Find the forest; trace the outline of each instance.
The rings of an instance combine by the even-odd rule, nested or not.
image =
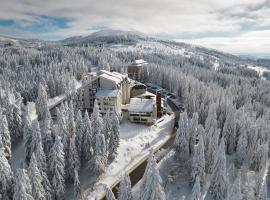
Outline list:
[[[90,72],[93,67],[100,69],[115,70],[124,74],[129,63],[136,59],[142,58],[148,62],[148,66],[143,68],[142,75],[143,82],[150,82],[165,88],[184,99],[186,110],[180,116],[176,137],[172,148],[175,162],[189,170],[190,183],[193,187],[191,200],[204,199],[201,192],[207,190],[212,199],[223,200],[227,199],[236,200],[267,200],[267,186],[270,180],[268,174],[270,102],[270,82],[264,79],[254,70],[243,67],[235,61],[219,60],[219,68],[213,68],[211,57],[206,57],[202,60],[196,54],[189,56],[171,54],[167,52],[155,51],[149,52],[145,51],[92,46],[94,45],[76,46],[49,45],[36,48],[12,47],[0,47],[0,54],[0,199],[29,200],[35,199],[54,200],[63,200],[67,182],[74,184],[75,195],[74,199],[84,199],[83,191],[78,178],[78,173],[82,167],[86,167],[98,176],[103,173],[107,165],[115,158],[119,144],[119,120],[117,115],[109,116],[109,113],[101,117],[97,103],[92,114],[80,108],[80,103],[75,96],[79,95],[74,88],[76,81],[80,81],[86,72]],[[118,199],[123,200],[139,199],[144,200],[165,200],[166,196],[154,154],[152,152],[144,176],[140,183],[139,196],[133,194],[128,175],[124,175],[120,185]],[[48,108],[48,99],[65,93],[68,97],[68,102],[62,105],[57,111],[57,117],[53,121]],[[16,170],[12,166],[11,159],[13,149],[22,141],[24,148],[24,161]],[[32,120],[26,105],[30,102],[35,102],[38,118]],[[115,198],[108,187],[107,200]],[[231,166],[227,167],[228,158]]]

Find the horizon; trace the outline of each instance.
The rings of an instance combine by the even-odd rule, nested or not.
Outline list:
[[[103,0],[99,2],[80,0],[74,2],[70,0],[66,1],[61,0],[56,2],[49,0],[45,2],[41,1],[27,0],[5,0],[1,3],[0,14],[0,35],[18,38],[39,39],[47,41],[55,41],[75,36],[85,36],[97,31],[109,29],[128,31],[138,31],[163,40],[169,40],[188,43],[218,50],[236,55],[265,55],[269,58],[270,46],[270,18],[266,13],[270,13],[270,2],[266,0],[259,0],[255,2],[251,0],[243,0],[237,3],[231,1],[223,2],[225,1],[204,0],[199,3],[191,2],[187,0],[164,2],[160,0],[154,2],[150,1],[146,2],[133,0],[127,3],[122,0],[117,0],[112,6],[108,0]]]

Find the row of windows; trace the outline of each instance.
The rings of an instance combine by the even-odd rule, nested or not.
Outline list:
[[[151,113],[147,113],[143,114],[130,114],[130,116],[137,116],[146,117],[150,117],[151,115]]]

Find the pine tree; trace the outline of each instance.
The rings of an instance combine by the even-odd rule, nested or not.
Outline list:
[[[42,171],[46,172],[47,170],[47,166],[46,157],[43,148],[42,142],[41,133],[39,125],[39,123],[36,119],[33,123],[32,130],[33,132],[31,144],[31,154],[35,153],[39,169]]]
[[[30,164],[28,170],[28,174],[30,181],[30,182],[32,186],[32,195],[34,199],[46,200],[46,193],[43,187],[42,182],[42,177],[40,172],[38,168],[36,158],[34,152],[32,155]]]
[[[32,127],[32,123],[30,117],[29,112],[27,112],[25,118],[25,123],[23,127],[23,137],[24,151],[24,155],[25,163],[28,165],[30,161],[31,155],[32,154],[31,150],[32,136],[33,132]]]
[[[145,173],[145,183],[141,189],[141,199],[154,200],[165,200],[166,198],[162,184],[162,180],[160,176],[155,158],[152,151],[149,160],[150,165],[146,172]]]
[[[175,154],[176,158],[180,160],[181,161],[186,161],[189,157],[189,152],[188,127],[189,126],[188,123],[187,115],[184,111],[184,113],[180,114],[180,118],[178,123],[179,125],[176,135],[174,143]]]
[[[76,120],[76,141],[75,141],[76,143],[78,154],[82,162],[82,145],[84,137],[84,129],[85,129],[83,120],[81,111],[79,110],[78,109]],[[89,120],[89,117],[88,118]]]
[[[196,180],[193,187],[192,191],[191,200],[199,200],[203,199],[201,197],[201,190],[200,181],[200,177],[198,176],[197,175]]]
[[[214,103],[210,105],[207,118],[205,122],[205,132],[208,133],[210,131],[211,127],[215,130],[216,128],[217,130],[217,119],[216,110],[216,106]]]
[[[13,200],[34,200],[34,198],[32,196],[32,188],[30,183],[30,179],[29,178],[26,170],[22,169],[17,169],[16,175],[16,179],[15,183],[14,190]]]
[[[119,190],[118,200],[133,200],[131,185],[130,179],[128,174],[124,174],[120,183]]]
[[[42,139],[44,151],[45,154],[48,158],[48,156],[50,152],[51,147],[52,149],[53,141],[51,129],[52,121],[52,119],[49,111],[47,114],[46,112],[46,117],[45,117],[42,129]]]
[[[64,199],[65,187],[65,178],[64,180],[65,174],[65,170],[64,172],[65,166],[65,161],[64,148],[60,138],[58,136],[55,138],[55,142],[52,149],[50,154],[49,165],[49,169],[51,180],[53,199],[62,200]]]
[[[93,156],[94,146],[94,141],[95,139],[93,135],[91,123],[89,116],[87,111],[85,112],[84,121],[84,131],[82,145],[82,158],[84,158],[85,162],[88,163],[90,162]]]
[[[48,169],[46,156],[43,149],[41,134],[39,124],[37,120],[36,119],[33,123],[33,127],[32,130],[33,132],[31,144],[31,149],[32,155],[34,153],[36,157],[35,157],[37,161],[37,166],[40,172],[42,179],[42,184],[46,194],[45,193],[45,198],[50,198],[51,194],[51,185],[48,179],[47,174]]]
[[[97,101],[95,100],[93,111],[91,116],[91,120],[92,132],[93,138],[96,138],[96,136],[102,129],[103,131],[103,123],[102,119],[100,115],[99,107]],[[95,145],[95,139],[93,145],[94,147]]]
[[[74,171],[76,168],[77,172],[80,168],[80,162],[79,157],[77,152],[77,148],[75,142],[75,134],[74,132],[70,139],[69,144],[69,146],[67,154],[67,164],[66,169],[67,167],[67,172],[66,174],[69,180],[72,181],[74,180],[74,175],[75,177]]]
[[[195,144],[196,144],[196,140],[198,136],[198,120],[199,118],[198,113],[194,113],[192,118],[191,121],[189,129],[189,139],[190,137],[189,144],[189,151],[191,155],[195,152],[193,152],[194,148]]]
[[[264,179],[263,181],[260,188],[258,196],[258,200],[267,200],[268,199],[267,196],[267,187],[266,182]]]
[[[48,110],[47,93],[45,88],[40,82],[38,90],[38,95],[35,103],[36,107],[36,112],[38,116],[39,121],[40,120],[44,120],[46,117],[46,113],[50,112]]]
[[[0,113],[0,133],[1,139],[5,154],[7,159],[10,160],[11,156],[11,142],[10,133],[8,127],[8,123],[5,115]]]
[[[200,178],[200,179],[202,186],[205,180],[205,164],[204,149],[204,145],[203,138],[200,134],[199,139],[199,141],[198,145],[195,145],[194,155],[193,158],[191,172],[191,178],[192,182],[195,182],[197,176],[201,177]]]
[[[106,145],[105,140],[105,138],[103,134],[99,133],[96,136],[95,148],[94,153],[94,167],[92,161],[88,163],[89,168],[92,168],[93,165],[93,169],[98,175],[104,172],[107,164],[107,154],[105,146]]]
[[[21,109],[20,105],[14,103],[10,106],[12,107],[10,115],[12,115],[11,119],[8,120],[10,133],[12,142],[15,143],[19,140],[18,139],[22,138],[23,134],[22,129],[22,124]]]
[[[58,108],[56,109],[57,115],[57,123],[59,134],[57,134],[61,137],[63,145],[64,145],[64,149],[66,149],[68,145],[68,137],[67,137],[68,135],[67,124],[64,112],[65,112],[65,110],[63,104],[62,104],[59,110]]]
[[[214,131],[213,133],[214,129],[212,128],[211,127],[210,132],[213,132],[207,137],[210,137],[208,141],[209,141],[208,145],[208,149],[206,149],[205,154],[206,168],[206,172],[210,174],[213,172],[214,166],[214,162],[216,153],[218,148],[220,133],[220,129],[216,129],[215,133]]]
[[[115,112],[112,116],[112,131],[110,135],[109,143],[108,148],[108,154],[109,152],[108,158],[109,160],[113,160],[116,157],[117,153],[117,148],[119,147],[120,139],[120,128],[119,121],[118,117],[116,113]]]
[[[258,142],[261,140],[258,140],[257,143],[254,153],[254,156],[251,163],[252,164],[251,166],[254,170],[259,171],[264,171],[267,165],[268,157],[268,148],[269,150],[268,142]]]
[[[244,128],[241,132],[241,133],[238,140],[236,155],[237,160],[237,164],[241,166],[244,162],[248,162],[246,161],[247,157],[248,145],[248,139],[247,132]]]
[[[227,200],[242,200],[241,185],[240,175],[238,175],[230,189],[228,189],[228,193],[226,199]]]
[[[236,123],[235,114],[235,110],[231,108],[228,114],[227,113],[226,121],[225,121],[222,133],[223,137],[224,135],[226,146],[226,151],[229,155],[230,154],[234,153],[236,146]]]
[[[214,166],[211,183],[210,189],[217,200],[222,200],[226,198],[227,190],[227,179],[226,168],[226,164],[225,147],[224,138],[222,138],[217,152],[215,157]]]
[[[79,200],[84,200],[84,196],[83,192],[82,187],[79,180],[78,173],[77,169],[75,167],[74,172],[74,199]]]
[[[0,197],[4,200],[8,200],[12,196],[13,178],[13,174],[10,166],[7,159],[6,158],[5,151],[4,153],[4,148],[0,148]]]
[[[108,109],[104,117],[103,118],[104,127],[103,125],[103,131],[105,138],[105,139],[108,145],[108,143],[112,130],[112,123],[113,123],[111,119],[112,117],[109,110]]]

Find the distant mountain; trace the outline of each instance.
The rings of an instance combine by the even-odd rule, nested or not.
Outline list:
[[[89,45],[94,45],[105,44],[103,45],[110,44],[120,44],[118,43],[127,44],[134,44],[140,40],[148,40],[152,38],[142,33],[134,31],[129,31],[113,30],[109,29],[107,30],[103,30],[96,32],[95,32],[90,35],[86,36],[77,36],[68,38],[61,41],[60,42],[64,45],[68,46]]]
[[[68,38],[54,42],[51,42],[33,39],[22,39],[4,36],[0,36],[0,47],[18,46],[21,47],[41,47],[45,45],[67,46],[71,47],[76,46],[89,46],[101,48],[109,48],[114,51],[139,51],[147,54],[170,55],[179,55],[187,57],[194,57],[201,62],[208,62],[216,68],[221,65],[234,66],[248,66],[246,65],[261,66],[270,68],[270,60],[266,59],[257,59],[253,57],[248,57],[244,55],[238,56],[230,54],[213,49],[205,48],[206,47],[192,45],[185,43],[157,39],[151,36],[135,31],[125,31],[108,29],[95,32],[87,36],[77,36]]]
[[[46,43],[47,42],[41,41],[43,40],[33,39],[28,39],[18,38],[7,36],[1,36],[0,34],[0,47],[7,47],[11,46],[24,47],[38,47]]]

